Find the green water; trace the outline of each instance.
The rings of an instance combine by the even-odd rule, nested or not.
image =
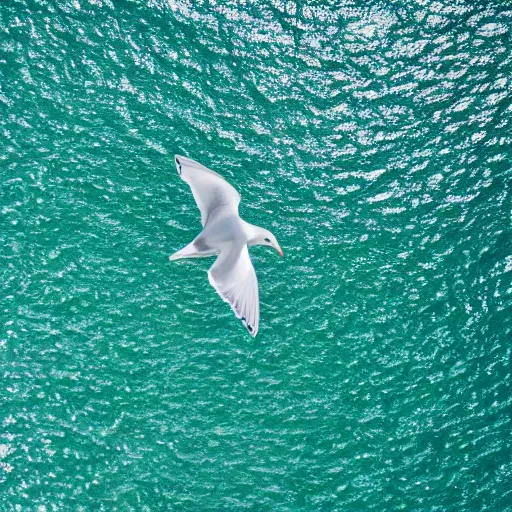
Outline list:
[[[374,2],[216,1],[3,0],[0,5],[0,511],[43,511],[499,511],[512,510],[511,280],[512,6],[508,1],[386,1]],[[207,282],[210,259],[171,263],[167,257],[193,239],[201,227],[191,192],[175,172],[174,153],[190,156],[224,175],[242,192],[241,216],[272,231],[284,248],[285,259],[262,247],[250,250],[260,283],[261,318],[259,335],[253,340]]]

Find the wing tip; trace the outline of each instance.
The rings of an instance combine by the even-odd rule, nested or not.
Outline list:
[[[242,323],[249,333],[253,338],[256,337],[256,336],[258,332],[258,326],[252,326],[254,325],[248,323],[244,317],[241,318]]]
[[[181,163],[180,159],[182,158],[181,156],[176,154],[175,157],[175,162],[178,174],[181,175],[182,171],[181,167]]]

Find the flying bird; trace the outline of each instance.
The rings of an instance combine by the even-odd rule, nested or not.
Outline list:
[[[259,293],[257,277],[248,252],[248,246],[261,245],[272,247],[283,257],[283,252],[273,234],[267,230],[244,221],[239,217],[238,208],[241,198],[237,190],[220,175],[191,159],[176,154],[175,159],[178,174],[189,185],[200,212],[203,229],[196,238],[182,249],[170,256],[170,260],[199,257],[218,256],[208,273],[209,282],[225,302],[229,303],[235,314],[252,336],[256,336],[259,326]]]

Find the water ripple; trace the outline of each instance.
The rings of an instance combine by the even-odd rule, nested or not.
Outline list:
[[[0,348],[3,371],[0,447],[0,496],[6,510],[63,510],[274,509],[284,510],[406,509],[506,510],[510,499],[510,293],[510,54],[511,11],[503,4],[476,5],[444,1],[402,5],[306,5],[284,2],[203,5],[186,0],[116,3],[106,0],[73,0],[55,5],[49,2],[2,4],[0,43],[0,129],[4,142],[0,188],[2,282]],[[230,310],[207,284],[205,260],[170,265],[167,256],[194,237],[201,227],[191,193],[173,170],[172,154],[185,153],[221,172],[242,191],[241,213],[248,221],[272,228],[286,252],[283,261],[261,247],[251,251],[261,286],[262,326],[256,342],[247,340]]]

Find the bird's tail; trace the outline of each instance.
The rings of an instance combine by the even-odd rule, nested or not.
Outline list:
[[[192,244],[188,244],[188,245],[181,249],[176,252],[169,257],[169,260],[173,261],[179,259],[195,257],[197,255],[197,251]]]
[[[210,249],[199,251],[193,242],[192,242],[186,246],[173,254],[168,259],[172,261],[187,258],[192,258],[213,256],[217,254],[217,252]]]

